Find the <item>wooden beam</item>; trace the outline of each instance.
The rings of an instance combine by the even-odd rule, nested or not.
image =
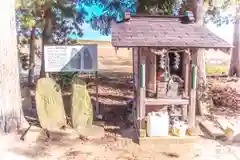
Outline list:
[[[100,115],[99,100],[99,82],[98,71],[95,72],[95,77],[96,91],[96,104],[95,108],[96,114],[95,112],[96,116],[99,116]]]
[[[139,50],[140,52],[139,51],[140,58],[140,62],[139,60],[140,64],[140,73],[139,71],[140,75],[139,77],[140,82],[140,86],[139,101],[139,109],[140,113],[139,114],[140,128],[139,132],[141,132],[141,130],[145,128],[145,114],[146,110],[145,105],[145,96],[146,98],[145,93],[146,93],[145,84],[145,69],[146,59],[146,55],[140,51],[142,51],[143,50]],[[142,134],[139,135],[142,136]]]
[[[132,62],[133,68],[132,66],[133,71],[132,69],[133,73],[133,83],[134,81],[133,88],[133,93],[135,101],[134,102],[132,107],[133,117],[134,126],[136,129],[139,128],[137,120],[138,116],[137,113],[138,109],[137,107],[138,101],[137,80],[138,82],[137,73],[138,69],[137,64],[138,66],[137,56],[138,58],[137,52],[137,48],[132,48]]]
[[[185,120],[183,121],[187,120],[187,118],[188,112],[187,114],[188,109],[188,105],[182,105],[181,108],[181,114],[182,112],[181,120]]]
[[[189,96],[189,83],[190,77],[189,78],[190,73],[189,75],[190,71],[190,54],[189,52],[185,52],[184,55],[183,60],[184,68],[183,66],[184,80],[184,96]]]
[[[191,55],[192,59],[191,74],[190,73],[191,77],[191,84],[190,97],[190,101],[189,112],[188,117],[189,115],[189,121],[188,121],[190,129],[191,128],[195,128],[195,124],[196,110],[196,89],[197,81],[196,83],[197,75],[197,52],[198,51],[194,50]]]
[[[189,103],[189,99],[185,99],[177,98],[176,99],[170,98],[146,98],[145,103],[145,105],[153,106],[160,105],[188,105]]]
[[[133,68],[132,66],[133,71],[133,75],[134,87],[134,96],[136,99],[137,95],[138,88],[139,82],[138,82],[139,80],[139,76],[138,78],[139,74],[139,69],[138,71],[139,67],[138,68],[139,64],[139,61],[138,48],[136,47],[135,46],[132,50],[132,58],[133,62],[132,60]]]
[[[146,86],[147,96],[152,97],[156,95],[156,54],[155,54],[149,49],[148,48],[146,55],[147,53],[146,58]]]
[[[185,65],[181,68],[183,68],[184,80],[184,95],[185,97],[189,97],[190,81],[190,54],[189,50],[185,50],[183,60],[183,65]],[[182,120],[186,120],[188,115],[188,108],[189,104],[186,104],[181,106],[182,114]]]
[[[140,104],[139,102],[140,106],[139,105],[140,109],[139,107],[140,111],[140,116],[139,118],[140,122],[139,133],[141,134],[138,134],[142,137],[144,136],[140,133],[142,133],[141,129],[142,130],[146,128],[145,125],[145,113],[146,115],[145,111],[146,113],[145,102],[145,87],[140,87],[140,98],[139,96]],[[146,136],[145,134],[144,138]]]
[[[135,120],[135,125],[137,128],[135,129],[139,130],[140,128],[140,119],[139,121],[140,113],[140,82],[139,84],[140,76],[139,74],[140,70],[139,64],[140,62],[140,55],[139,57],[140,52],[140,48],[139,47],[135,47],[133,50],[133,57],[134,63],[133,61],[134,69],[134,87],[135,91],[136,107]],[[139,136],[139,133],[138,134]]]

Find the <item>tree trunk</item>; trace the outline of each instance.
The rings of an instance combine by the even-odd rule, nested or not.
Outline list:
[[[51,8],[49,8],[45,10],[43,20],[44,18],[44,25],[42,37],[42,50],[41,63],[40,78],[45,77],[46,77],[45,66],[44,50],[44,46],[45,44],[49,44],[51,40],[52,36],[52,30],[53,26],[52,17],[52,13]]]
[[[14,0],[9,0],[3,5],[1,10],[2,14],[0,14],[1,27],[0,34],[0,74],[0,114],[0,132],[8,132],[13,131],[19,128],[21,124],[22,118],[21,98],[20,89],[19,65],[19,61],[17,49],[17,36],[16,32],[15,9],[15,4]]]
[[[40,77],[38,78],[41,78],[46,77],[45,66],[44,50],[44,38],[42,38],[42,45],[41,49],[42,47],[41,60],[41,64],[40,73]]]
[[[207,81],[206,78],[206,72],[205,55],[205,50],[203,49],[198,49],[197,52],[197,72],[198,70],[197,75],[198,79],[197,84],[198,87],[197,92],[197,108],[200,114],[201,112],[202,114],[201,109],[200,101],[203,90],[206,86]],[[204,24],[204,13],[205,15],[204,6],[204,0],[188,0],[187,2],[188,8],[194,12],[195,18],[195,23],[198,25],[203,26]]]
[[[239,46],[240,38],[239,34],[240,24],[240,10],[239,5],[237,5],[236,12],[236,23],[234,24],[233,41],[234,48],[232,50],[231,60],[230,65],[229,72],[229,76],[232,76],[237,75],[235,76],[240,77],[240,47],[239,49],[240,45]]]
[[[198,76],[199,82],[198,80],[198,85],[205,86],[206,86],[206,72],[205,55],[205,50],[203,49],[198,49],[197,58],[198,72]],[[204,0],[194,0],[195,2],[194,6],[195,5],[196,6],[195,10],[196,24],[199,25],[203,26],[204,24],[204,13],[205,15],[204,6]]]
[[[204,0],[187,0],[187,3],[188,9],[193,11],[195,16],[195,24],[203,26],[204,24],[204,16],[205,12],[204,9]],[[203,85],[206,85],[206,74],[205,57],[205,50],[203,49],[198,49],[198,55],[197,53],[198,63],[198,74],[199,80],[202,79],[200,80],[203,82],[198,81],[198,83],[200,82],[202,86]]]
[[[37,27],[33,26],[31,32],[29,44],[30,44],[30,49],[29,62],[30,60],[29,64],[30,66],[28,76],[28,84],[31,85],[34,83],[34,75],[35,59],[35,34],[36,28]]]

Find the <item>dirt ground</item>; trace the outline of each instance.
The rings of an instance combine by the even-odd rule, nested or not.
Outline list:
[[[0,141],[1,150],[0,148],[1,160],[8,160],[12,159],[25,160],[74,160],[160,160],[158,159],[167,160],[212,160],[216,159],[221,160],[229,159],[234,160],[239,160],[240,156],[239,152],[240,150],[237,144],[233,144],[229,145],[225,142],[220,142],[201,138],[197,144],[168,144],[163,145],[159,144],[149,145],[142,145],[140,146],[134,143],[125,143],[117,138],[116,137],[106,136],[102,139],[86,140],[79,138],[71,129],[63,132],[54,132],[50,133],[52,138],[48,139],[44,133],[38,128],[32,128],[24,141],[19,141],[19,135],[13,134],[1,136]]]

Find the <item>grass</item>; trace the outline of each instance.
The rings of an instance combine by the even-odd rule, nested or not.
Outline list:
[[[206,64],[206,68],[207,72],[208,75],[219,74],[224,74],[228,72],[228,66],[224,64],[218,65],[212,65]]]

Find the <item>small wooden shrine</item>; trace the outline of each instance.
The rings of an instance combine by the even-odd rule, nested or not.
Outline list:
[[[155,111],[162,108],[164,106],[170,106],[170,108],[179,107],[181,119],[188,120],[188,124],[193,127],[195,124],[196,100],[196,83],[197,63],[197,59],[196,54],[198,49],[219,49],[228,53],[232,46],[228,43],[211,32],[206,28],[190,23],[183,23],[182,18],[176,17],[148,16],[134,16],[121,23],[117,23],[113,22],[112,27],[112,45],[117,48],[132,48],[133,60],[134,87],[135,103],[135,125],[138,129],[139,136],[146,136],[146,130],[145,119],[148,111]]]

